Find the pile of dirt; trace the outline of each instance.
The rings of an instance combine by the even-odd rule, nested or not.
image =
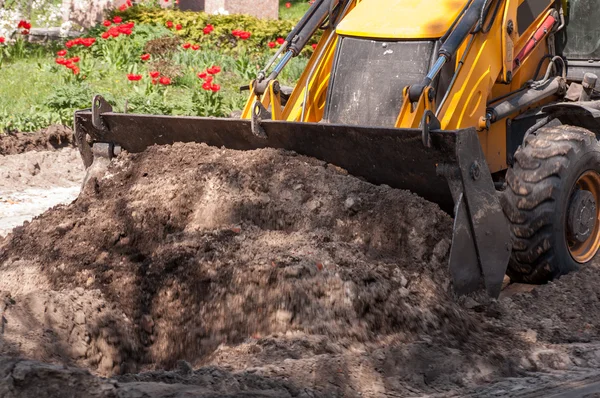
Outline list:
[[[584,299],[585,288],[567,299],[584,301],[561,311],[542,308],[567,298],[572,288],[568,279],[499,301],[478,297],[454,298],[446,268],[453,220],[436,206],[408,192],[367,184],[330,165],[284,151],[269,149],[245,152],[213,148],[199,144],[178,144],[171,147],[153,147],[141,154],[120,154],[103,177],[90,179],[76,202],[50,210],[0,241],[0,291],[4,291],[4,326],[0,353],[85,367],[97,374],[116,377],[119,383],[163,382],[229,393],[239,391],[218,387],[228,385],[261,396],[308,396],[372,396],[448,392],[501,376],[516,376],[525,371],[594,363],[591,357],[575,364],[573,354],[551,344],[567,341],[568,322],[579,322],[591,338],[600,328],[600,318],[584,311],[597,311],[597,295]],[[174,372],[157,371],[134,376],[122,374],[162,368],[180,369]],[[590,290],[600,279],[592,269],[587,275]]]
[[[35,132],[30,133],[12,132],[0,135],[0,155],[11,155],[28,152],[34,150],[40,151],[45,150],[50,150],[75,146],[74,137],[71,129],[62,125],[53,125],[45,129]]]

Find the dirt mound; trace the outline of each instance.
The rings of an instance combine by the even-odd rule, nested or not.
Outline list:
[[[309,390],[311,395],[378,396],[388,392],[400,395],[448,391],[498,376],[516,376],[522,371],[568,365],[569,354],[545,346],[555,334],[537,332],[540,320],[557,315],[541,309],[540,292],[562,285],[562,281],[531,293],[519,293],[502,302],[475,297],[458,300],[453,296],[446,268],[452,220],[436,206],[407,192],[365,183],[330,165],[291,153],[269,149],[247,152],[218,149],[198,144],[178,144],[171,147],[153,147],[141,154],[121,154],[102,177],[90,180],[75,203],[48,211],[0,242],[0,290],[5,291],[5,343],[0,353],[84,366],[101,375],[115,375],[142,370],[177,367],[183,359],[199,372],[198,381],[222,371],[217,380],[259,390],[245,375],[274,391],[281,388],[296,397]],[[187,381],[178,377],[160,372],[120,377],[123,382]],[[557,316],[566,324],[570,312],[566,309]],[[583,302],[579,309],[582,323],[586,317]],[[33,338],[25,345],[25,329]],[[37,323],[22,321],[29,318],[38,319]],[[52,339],[43,335],[52,329]]]
[[[38,132],[32,133],[14,133],[0,134],[0,155],[10,155],[22,153],[33,150],[41,151],[62,148],[75,145],[73,134],[71,129],[62,125],[54,125]]]

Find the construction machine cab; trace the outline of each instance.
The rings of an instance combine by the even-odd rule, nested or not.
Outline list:
[[[568,61],[568,78],[573,81],[581,82],[585,73],[589,73],[600,74],[600,8],[597,0],[569,0],[566,6],[565,12],[566,28],[559,34],[559,50]],[[596,84],[600,85],[600,81]]]

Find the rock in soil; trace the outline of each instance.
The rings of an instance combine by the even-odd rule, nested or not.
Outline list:
[[[9,389],[30,397],[41,392],[31,380],[46,380],[49,386],[71,378],[74,386],[85,386],[89,394],[113,396],[172,396],[177,393],[261,396],[399,396],[425,394],[448,394],[505,376],[515,377],[530,371],[600,366],[596,354],[563,343],[597,341],[600,324],[598,298],[593,289],[600,281],[596,265],[551,284],[498,301],[479,296],[455,298],[446,268],[453,220],[436,206],[408,192],[369,184],[324,163],[283,151],[271,149],[244,152],[213,148],[196,143],[150,148],[142,154],[120,154],[103,176],[90,180],[74,203],[53,208],[0,241],[0,288],[6,299],[0,354],[68,365],[63,368],[13,358],[0,361],[0,372],[13,373]],[[79,368],[114,379],[97,379]]]

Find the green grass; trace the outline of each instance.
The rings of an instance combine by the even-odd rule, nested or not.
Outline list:
[[[89,74],[84,81],[78,81],[73,78],[70,71],[54,64],[54,57],[18,59],[2,66],[3,79],[0,85],[0,131],[34,131],[55,123],[71,124],[74,110],[90,107],[93,94],[101,94],[114,105],[116,111],[123,112],[127,101],[129,112],[180,115],[224,116],[243,107],[249,92],[240,92],[239,87],[247,84],[254,77],[259,65],[263,65],[268,53],[258,57],[241,54],[224,54],[217,51],[205,50],[204,52],[190,53],[192,57],[174,57],[171,61],[182,69],[174,85],[167,87],[151,86],[149,92],[145,91],[148,80],[148,69],[146,65],[138,64],[138,72],[144,76],[142,82],[128,82],[126,70],[119,70],[105,63],[100,58],[87,58]],[[214,80],[221,85],[220,95],[223,102],[221,109],[210,115],[200,114],[194,102],[194,93],[202,92],[202,81],[197,77],[197,73],[215,64],[221,66],[222,70]],[[307,58],[301,57],[292,60],[280,77],[282,85],[293,85],[308,62]]]
[[[279,0],[279,15],[280,19],[289,19],[298,20],[303,16],[310,6],[307,0]],[[289,2],[292,5],[288,8],[284,5]]]

